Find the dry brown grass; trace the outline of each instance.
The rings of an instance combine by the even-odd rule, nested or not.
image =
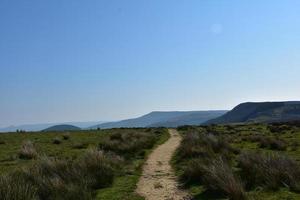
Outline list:
[[[211,190],[216,191],[223,193],[231,199],[234,200],[239,200],[246,199],[246,195],[241,180],[236,176],[234,174],[227,162],[223,159],[219,157],[219,158],[213,160],[210,164],[206,165],[202,165],[203,177],[203,183],[207,188]]]
[[[96,149],[90,149],[81,157],[77,160],[65,160],[46,157],[40,157],[34,165],[24,169],[17,174],[17,176],[14,174],[0,177],[0,199],[19,200],[23,199],[27,200],[38,199],[48,200],[55,199],[74,200],[72,199],[87,200],[93,199],[93,190],[109,186],[112,182],[115,175],[115,170],[120,170],[120,164],[123,160],[121,158],[112,154],[103,152]]]
[[[262,154],[255,152],[245,152],[241,154],[238,160],[239,164],[238,166],[241,168],[241,174],[246,182],[248,187],[259,186],[263,186],[269,189],[274,190],[278,190],[281,186],[288,187],[294,191],[300,191],[300,168],[299,164],[295,161],[285,156],[280,155],[276,153],[266,153]]]
[[[37,158],[38,154],[34,145],[30,140],[28,140],[23,142],[20,150],[18,154],[20,159],[33,159]]]

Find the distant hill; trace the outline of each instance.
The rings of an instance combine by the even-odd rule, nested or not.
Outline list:
[[[207,120],[216,118],[226,113],[228,111],[200,111],[198,112],[189,112],[180,116],[169,119],[168,120],[156,123],[150,125],[150,127],[176,127],[186,125],[198,125],[202,124],[207,121]]]
[[[292,102],[262,102],[254,103],[250,102],[241,104],[237,106],[232,110],[220,117],[208,121],[204,124],[220,124],[235,123],[262,122],[266,123],[275,122],[284,122],[289,121],[300,120],[300,101],[294,101]]]
[[[12,126],[1,128],[0,127],[0,132],[14,132],[17,130],[34,131],[40,131],[45,129],[51,126],[53,126],[61,124],[67,124],[79,127],[83,129],[84,128],[90,127],[96,125],[100,123],[105,123],[103,122],[97,121],[99,122],[70,122],[56,123],[52,123],[34,124],[28,124],[22,125]]]
[[[156,112],[152,112],[143,116],[137,118],[124,120],[116,122],[112,122],[100,124],[96,126],[90,127],[94,129],[97,128],[106,129],[110,128],[131,127],[175,127],[183,125],[199,125],[206,121],[220,116],[228,111],[183,111],[163,112]]]
[[[80,128],[72,125],[62,124],[63,125],[58,125],[52,126],[43,130],[43,131],[47,131],[45,132],[50,131],[70,131],[81,130]]]

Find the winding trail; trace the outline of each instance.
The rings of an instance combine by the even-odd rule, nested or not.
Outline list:
[[[170,137],[165,143],[157,147],[149,156],[143,168],[143,173],[138,183],[137,188],[137,193],[142,196],[147,200],[186,200],[190,199],[188,194],[184,191],[179,189],[178,186],[175,175],[170,164],[172,157],[176,150],[179,146],[181,141],[181,137],[178,132],[174,129],[169,129]]]

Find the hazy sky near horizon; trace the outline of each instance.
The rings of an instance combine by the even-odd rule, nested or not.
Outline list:
[[[126,0],[53,0],[49,1],[31,0],[0,0],[0,127],[14,124],[77,121],[114,120],[138,116],[154,110],[193,110],[230,109],[238,103],[246,101],[267,101],[300,100],[300,1],[296,0],[241,0]]]

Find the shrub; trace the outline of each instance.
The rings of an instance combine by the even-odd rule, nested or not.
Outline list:
[[[19,152],[19,158],[22,159],[35,159],[37,156],[38,155],[33,143],[32,142],[28,140],[29,141],[24,141],[22,144],[21,148]]]
[[[3,145],[7,143],[3,140],[0,140],[0,145]]]
[[[238,160],[238,165],[241,169],[241,174],[245,179],[248,187],[259,186],[264,186],[269,189],[276,190],[283,186],[288,186],[291,190],[298,191],[300,190],[300,169],[299,164],[295,161],[287,157],[278,154],[272,153],[261,154],[252,152],[245,152],[241,154]]]
[[[54,138],[53,139],[53,144],[61,144],[61,142],[62,142],[60,138],[56,137]]]

